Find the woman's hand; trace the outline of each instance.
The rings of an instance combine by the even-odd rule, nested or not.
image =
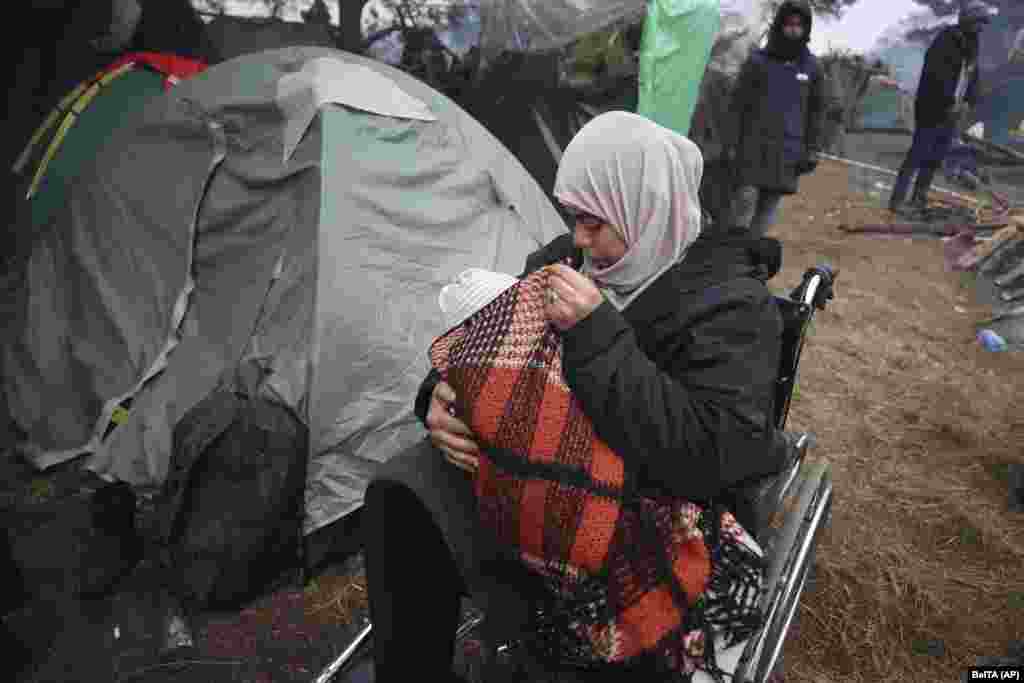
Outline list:
[[[603,303],[604,297],[592,280],[565,265],[557,264],[546,267],[548,294],[545,310],[548,318],[558,329],[564,332],[586,318]]]
[[[472,474],[477,472],[479,448],[469,427],[462,421],[452,414],[456,395],[454,389],[448,384],[442,381],[437,384],[432,392],[426,420],[430,439],[434,446],[443,452],[446,460],[457,467]]]

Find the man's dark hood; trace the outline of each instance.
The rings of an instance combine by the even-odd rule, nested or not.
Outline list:
[[[813,14],[806,0],[785,0],[778,9],[775,15],[769,34],[767,50],[770,54],[787,60],[796,58],[803,53],[810,41],[813,22]],[[783,33],[783,26],[786,18],[796,13],[802,17],[805,28],[805,35],[800,40],[789,40]]]

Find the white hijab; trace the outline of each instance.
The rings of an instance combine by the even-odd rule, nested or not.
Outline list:
[[[623,310],[663,273],[682,259],[687,250],[700,234],[702,216],[698,193],[703,171],[703,157],[697,146],[689,139],[636,114],[616,110],[599,115],[582,128],[565,150],[556,178],[554,194],[564,204],[607,221],[621,234],[628,248],[621,260],[605,269],[596,269],[588,254],[584,258],[583,272],[593,278],[608,300],[619,310]]]

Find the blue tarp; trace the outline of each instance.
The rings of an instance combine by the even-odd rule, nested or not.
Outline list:
[[[858,119],[859,126],[863,128],[907,128],[913,124],[905,120],[903,108],[903,103],[906,96],[902,91],[896,88],[879,87],[871,90],[860,104],[860,115]]]
[[[1024,118],[1024,75],[1016,78],[1009,79],[994,89],[979,102],[976,112],[980,120],[984,122],[986,138],[994,143],[1019,147],[1024,147],[1024,138],[1012,134],[1012,130],[1018,130]]]

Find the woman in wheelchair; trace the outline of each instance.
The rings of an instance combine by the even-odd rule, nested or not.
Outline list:
[[[781,471],[787,453],[772,418],[783,321],[765,282],[779,270],[779,245],[772,239],[751,240],[746,230],[703,230],[698,194],[703,167],[701,153],[690,140],[634,114],[613,111],[591,120],[567,147],[558,172],[555,195],[577,218],[572,235],[561,236],[529,257],[522,277],[545,293],[541,317],[558,331],[560,374],[598,438],[620,459],[623,479],[636,490],[676,501],[722,501],[735,485]],[[506,628],[521,634],[537,628],[536,604],[550,604],[550,584],[510,556],[493,530],[483,525],[474,482],[490,464],[488,444],[470,429],[463,399],[435,368],[425,380],[416,399],[416,413],[429,430],[429,439],[388,461],[368,487],[363,514],[365,553],[374,644],[374,660],[351,674],[356,680],[403,681],[411,670],[420,680],[459,680],[451,669],[461,596],[468,595],[489,617],[498,615]],[[637,657],[605,671],[650,671],[651,658]],[[675,660],[675,678],[693,668]],[[710,545],[712,562],[725,562]]]

